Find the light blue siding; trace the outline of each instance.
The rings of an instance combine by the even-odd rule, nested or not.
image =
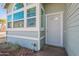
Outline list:
[[[68,54],[69,55],[74,56],[76,56],[74,55],[79,56],[79,45],[78,47],[79,43],[79,4],[75,3],[77,4],[72,3],[74,4],[66,4],[65,6],[66,10],[65,8],[64,19],[64,46]]]
[[[16,35],[20,36],[31,37],[38,38],[38,32],[36,31],[7,31],[7,35],[14,35],[18,36]]]
[[[7,37],[7,41],[11,43],[18,44],[23,47],[24,47],[34,50],[38,51],[38,32],[36,31],[7,31]],[[37,40],[25,39],[21,38],[9,37],[8,35],[12,35],[21,36],[30,37],[37,38]],[[36,44],[36,47],[32,46],[35,44]]]

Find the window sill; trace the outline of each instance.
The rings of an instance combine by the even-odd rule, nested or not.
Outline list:
[[[7,31],[38,31],[38,29],[36,28],[11,28],[7,29]]]

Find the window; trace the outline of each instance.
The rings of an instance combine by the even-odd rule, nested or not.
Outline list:
[[[13,17],[14,19],[12,20],[16,21],[21,19],[24,18],[24,11],[20,11],[22,12],[18,12],[13,15]]]
[[[7,13],[13,12],[12,11],[13,4],[8,4],[7,11]]]
[[[36,18],[29,18],[31,19],[27,19],[27,27],[35,27],[36,25]]]
[[[12,12],[8,14],[13,14],[8,16],[8,28],[13,28],[13,29],[16,29],[16,28],[19,29],[19,28],[24,28],[24,23],[26,23],[25,25],[26,25],[26,27],[27,29],[30,29],[31,26],[31,29],[36,29],[36,5],[34,3],[32,7],[32,4],[30,3],[30,4],[27,4],[27,8],[24,9],[23,7],[24,7],[23,3],[17,3],[14,5],[14,8],[12,8]],[[25,9],[27,9],[25,14],[24,14]],[[26,19],[26,22],[23,20]],[[26,14],[26,17],[24,17],[25,15]],[[28,5],[30,5],[29,7]],[[12,19],[12,20],[11,19]],[[27,22],[27,23],[26,22]],[[28,28],[27,28],[28,27]]]
[[[18,21],[14,21],[13,26],[15,28],[23,28],[24,26],[24,20],[20,20]]]
[[[27,9],[27,27],[35,27],[36,25],[36,16],[35,18],[36,14],[36,7],[31,8]]]
[[[24,27],[24,11],[23,11],[13,14],[13,19],[14,23],[13,21],[13,27],[16,28],[20,28]]]
[[[31,17],[36,16],[36,8],[34,7],[35,8],[31,8],[27,10],[27,17]]]
[[[23,7],[24,7],[23,3],[17,3],[14,8],[14,10],[17,10]]]
[[[7,18],[8,28],[11,28],[12,26],[12,15],[11,15],[7,16]]]
[[[44,12],[41,8],[41,27],[44,27],[45,21],[44,22],[45,16]]]

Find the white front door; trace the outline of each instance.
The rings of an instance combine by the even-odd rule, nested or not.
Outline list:
[[[51,45],[57,46],[61,46],[62,48],[63,44],[62,33],[63,33],[62,26],[63,25],[62,22],[62,18],[60,12],[59,14],[55,14],[47,15],[47,32],[46,30],[47,34],[46,44]]]

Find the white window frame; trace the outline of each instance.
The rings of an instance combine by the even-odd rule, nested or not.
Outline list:
[[[28,9],[32,8],[37,6],[35,5],[29,5],[31,6],[26,8]],[[31,29],[35,28],[36,30],[36,26],[34,27],[27,27],[26,25],[27,29]],[[27,19],[36,18],[36,16],[31,16],[33,17],[27,17]],[[26,24],[27,24],[27,23],[26,22]]]
[[[6,25],[7,29],[11,29],[12,27],[11,25],[11,28],[8,28],[8,21],[9,23],[8,19],[6,23],[7,27]],[[7,14],[7,18],[10,14],[12,16],[12,13]],[[13,20],[9,21],[12,22],[12,21]],[[12,17],[10,18],[12,19]]]
[[[45,10],[42,4],[41,5],[40,4],[41,8],[45,14]],[[45,27],[41,27],[41,31],[44,31],[45,29]],[[41,20],[40,21],[41,23]],[[40,25],[41,25],[41,24],[40,23]]]
[[[7,25],[7,30],[10,31],[38,31],[38,20],[39,22],[38,18],[40,17],[37,16],[38,12],[38,8],[37,7],[39,6],[37,2],[37,4],[32,4],[27,6],[24,2],[23,5],[24,3],[24,7],[20,9],[14,11],[14,8],[16,3],[13,5],[12,12],[8,13],[7,16],[10,15],[12,15],[12,28],[8,28],[8,27]],[[13,14],[21,11],[24,11],[24,28],[13,28]],[[32,8],[32,7],[36,7],[36,16],[32,16],[35,17],[36,17],[36,27],[27,27],[27,9]]]

